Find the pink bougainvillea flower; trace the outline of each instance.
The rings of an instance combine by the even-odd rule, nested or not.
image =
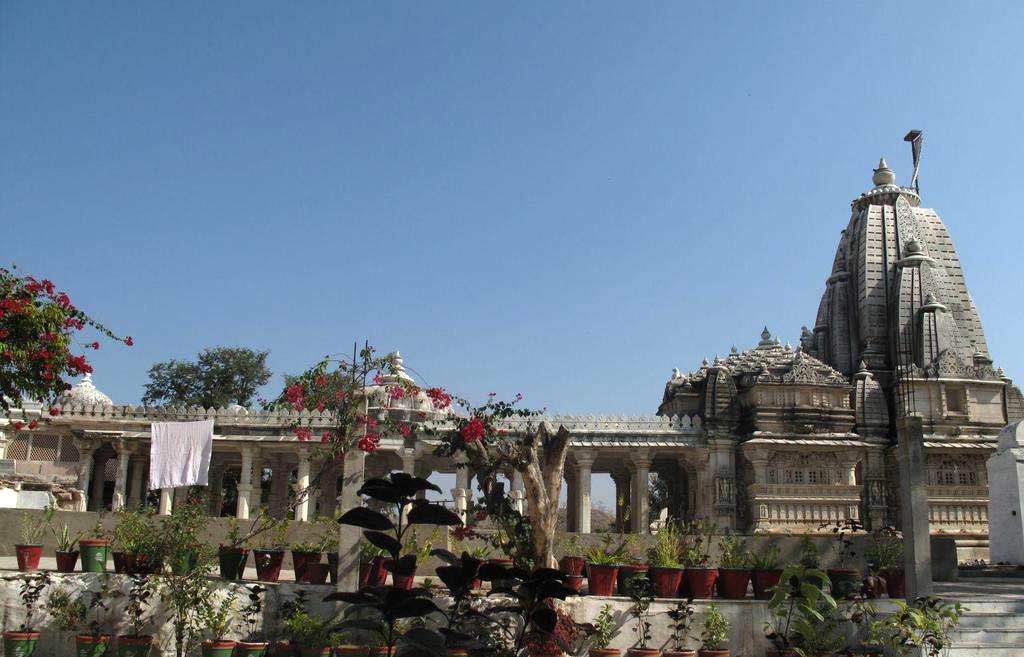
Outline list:
[[[24,422],[18,421],[13,422],[13,427],[15,431],[19,431],[20,430],[25,426]]]
[[[451,405],[452,399],[450,395],[440,388],[430,388],[426,390],[426,395],[430,398],[435,409],[440,410],[447,408]]]
[[[409,425],[403,423],[399,425],[399,430],[401,434],[406,437],[411,436],[412,431]]]
[[[61,412],[58,408],[50,408],[49,410],[49,414],[54,417],[59,416]]]
[[[406,393],[405,389],[401,386],[395,386],[389,389],[389,395],[392,400],[396,400],[400,399],[404,397]]]
[[[134,345],[134,342],[132,337],[131,336],[127,336],[124,340],[125,345],[130,347]]]
[[[482,418],[474,417],[465,424],[460,431],[462,437],[465,442],[475,442],[483,439],[486,434],[486,428]]]
[[[297,427],[293,429],[293,431],[299,441],[309,441],[312,435],[310,429],[306,427]]]
[[[384,377],[380,374],[376,374],[373,379],[373,382],[377,385],[381,385],[385,383],[385,381]]]

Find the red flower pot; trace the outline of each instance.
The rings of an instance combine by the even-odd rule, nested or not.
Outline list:
[[[684,576],[684,580],[686,588],[690,595],[695,599],[711,599],[713,596],[715,584],[718,574],[718,570],[713,568],[686,568]]]
[[[587,575],[589,590],[589,594],[593,596],[611,596],[614,592],[618,570],[618,567],[613,565],[607,565],[587,564]]]
[[[582,576],[565,575],[564,585],[578,593],[582,590],[585,578]]]
[[[559,563],[560,568],[564,574],[571,576],[582,576],[587,563],[583,557],[575,556],[563,556]]]
[[[258,549],[253,551],[258,580],[268,582],[277,582],[279,578],[284,556],[283,550],[262,550]]]
[[[367,586],[385,586],[387,575],[387,571],[384,566],[385,557],[373,557],[370,562],[364,562],[360,564],[360,588]]]
[[[273,657],[292,657],[295,651],[289,641],[279,641],[272,644]]]
[[[304,582],[309,584],[320,585],[326,584],[329,572],[329,567],[327,563],[314,563],[307,565],[304,575]]]
[[[405,575],[392,573],[392,579],[393,585],[397,588],[406,590],[410,590],[414,587],[415,572]]]
[[[57,572],[66,573],[74,572],[75,570],[79,554],[79,551],[56,551],[55,553],[57,568]]]
[[[618,594],[622,596],[630,596],[633,581],[645,576],[648,570],[648,566],[640,564],[624,564],[619,566],[618,575]]]
[[[137,569],[137,554],[120,551],[113,551],[112,555],[115,573],[119,574],[134,573]]]
[[[700,649],[698,652],[698,657],[730,657],[730,651],[727,649]]]
[[[755,600],[768,600],[772,598],[773,594],[772,589],[778,584],[782,571],[775,569],[771,570],[754,570],[752,580]]]
[[[310,583],[307,574],[307,569],[310,565],[320,563],[321,557],[321,552],[303,551],[296,551],[292,550],[292,557],[295,581],[303,583]]]
[[[588,653],[590,657],[619,657],[621,654],[621,649],[605,648],[591,648]]]
[[[698,651],[689,649],[683,649],[685,650],[674,651],[663,651],[663,657],[696,657]]]
[[[747,570],[729,569],[719,569],[717,584],[719,596],[724,599],[737,600],[745,598],[751,577],[751,571]]]
[[[896,599],[901,599],[906,597],[906,584],[905,571],[902,569],[891,569],[883,571],[882,575],[886,582],[887,590],[889,598]]]
[[[40,559],[42,555],[42,545],[15,545],[18,568],[21,571],[32,571],[38,569]]]
[[[680,568],[650,567],[649,574],[652,584],[652,588],[655,596],[661,598],[675,598],[678,594],[684,571]]]
[[[646,648],[628,648],[627,653],[628,657],[661,657],[662,651],[658,649]]]

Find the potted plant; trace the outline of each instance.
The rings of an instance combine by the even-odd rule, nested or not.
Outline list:
[[[713,597],[715,582],[718,576],[718,569],[709,567],[711,538],[710,527],[702,521],[696,521],[686,526],[684,531],[682,545],[683,564],[685,568],[684,579],[684,588],[693,599],[709,599]]]
[[[225,542],[220,544],[218,548],[218,563],[220,575],[224,580],[237,581],[243,578],[249,550],[243,546],[240,531],[240,526],[237,518],[230,518],[228,525],[228,532],[225,538]]]
[[[894,657],[903,657],[920,654],[929,657],[938,657],[946,653],[951,646],[951,635],[958,625],[964,610],[960,603],[948,601],[937,597],[922,597],[909,604],[902,601],[895,601],[897,609],[894,613],[880,617],[871,623],[870,639],[883,645],[887,655]]]
[[[237,644],[238,657],[265,657],[268,650],[269,644],[261,630],[263,603],[263,597],[266,591],[264,587],[258,584],[254,584],[246,587],[248,594],[248,604],[241,610],[243,626],[245,630],[245,639]]]
[[[21,517],[21,543],[15,545],[16,556],[19,572],[37,571],[43,548],[41,541],[53,513],[52,508],[48,508],[44,514],[43,523],[34,513],[22,512]]]
[[[197,495],[189,498],[187,502],[174,508],[170,516],[164,519],[162,531],[167,538],[167,544],[174,546],[173,552],[164,555],[168,560],[172,573],[179,576],[189,574],[199,563],[204,544],[201,537],[208,520],[205,513],[206,503],[203,495]]]
[[[116,523],[113,530],[112,552],[115,574],[133,573],[138,571],[138,559],[140,555],[145,555],[150,547],[153,530],[144,512],[130,511],[127,507],[123,507],[114,514]]]
[[[750,561],[751,555],[744,541],[731,534],[727,534],[720,539],[719,546],[721,553],[721,563],[717,582],[719,597],[726,599],[737,600],[745,598],[752,574]]]
[[[104,574],[99,579],[98,589],[84,591],[83,596],[86,600],[74,597],[68,590],[62,587],[53,591],[47,601],[46,608],[60,629],[67,631],[75,631],[76,653],[79,657],[101,657],[107,655],[111,639],[109,628],[112,624],[110,616],[110,602],[121,596],[120,591],[112,587],[110,575]]]
[[[780,547],[774,540],[760,546],[758,550],[754,551],[751,556],[751,565],[753,569],[752,582],[754,598],[760,600],[767,600],[771,599],[774,587],[778,584],[782,571],[778,567],[780,556]]]
[[[653,545],[647,551],[647,558],[649,569],[649,576],[655,596],[661,598],[672,598],[677,597],[683,578],[683,571],[679,558],[681,539],[677,525],[673,522],[669,522],[658,531]]]
[[[420,540],[416,529],[412,528],[408,532],[407,538],[403,543],[401,555],[406,556],[412,555],[416,557],[415,563],[423,563],[430,555],[433,543],[437,539],[438,531],[434,530],[430,537]],[[411,591],[415,580],[415,568],[411,572],[403,573],[392,572],[392,582],[395,587]]]
[[[625,538],[625,550],[618,568],[617,589],[618,594],[624,596],[630,596],[634,582],[647,578],[648,565],[641,562],[641,558],[637,551],[636,540],[632,534]]]
[[[864,525],[855,519],[845,519],[820,525],[818,530],[827,529],[832,533],[835,539],[837,560],[835,568],[828,569],[827,573],[832,585],[832,597],[839,599],[848,599],[853,597],[860,588],[861,576],[860,571],[855,568],[854,560],[856,556],[852,535],[864,531]]]
[[[262,526],[270,527],[260,538],[260,547],[253,549],[253,555],[257,573],[257,580],[267,582],[277,582],[279,578],[284,556],[283,546],[287,544],[288,521],[283,519],[272,519],[265,517],[259,520]],[[267,516],[265,509],[261,509],[261,515]]]
[[[332,586],[337,584],[338,568],[338,551],[339,547],[338,542],[338,524],[336,518],[321,516],[315,521],[320,528],[320,551],[326,554],[329,582]]]
[[[611,596],[614,592],[618,570],[618,565],[623,560],[628,548],[626,539],[622,539],[617,546],[613,548],[614,537],[610,533],[604,537],[602,544],[594,546],[586,551],[588,585],[590,595],[599,596]]]
[[[701,646],[698,652],[698,657],[729,657],[730,651],[722,646],[728,643],[731,624],[721,613],[717,605],[712,602],[708,608],[704,621],[701,637]]]
[[[232,625],[232,608],[237,598],[237,594],[234,589],[229,589],[217,605],[209,597],[199,606],[198,619],[200,624],[210,637],[201,643],[203,657],[232,657],[236,646],[236,641],[225,638]]]
[[[573,534],[565,544],[565,553],[559,561],[559,567],[564,574],[571,577],[582,577],[586,564],[586,560],[583,556],[583,550],[578,534]]]
[[[78,542],[80,548],[83,572],[107,572],[107,560],[110,550],[110,541],[108,535],[103,526],[101,516],[97,521],[88,538],[81,538]]]
[[[482,563],[488,561],[493,549],[489,544],[484,543],[470,548],[463,552],[473,558],[478,560]],[[572,583],[566,580],[566,585],[571,586],[578,593],[582,586],[583,577],[576,577]],[[476,590],[481,588],[481,581],[478,577],[471,581],[471,589]]]
[[[335,623],[330,619],[311,615],[307,610],[307,599],[304,591],[298,590],[294,599],[288,601],[282,607],[283,627],[290,640],[290,645],[293,649],[297,646],[302,657],[328,657],[332,651],[331,639],[335,628]]]
[[[619,657],[621,650],[608,647],[616,632],[617,627],[615,623],[611,604],[605,604],[592,624],[592,642],[588,652],[591,657]]]
[[[384,564],[386,558],[386,551],[363,539],[360,544],[360,587],[371,586],[385,586],[387,574]]]
[[[154,591],[153,581],[149,577],[139,574],[130,575],[132,584],[128,592],[128,602],[124,611],[124,617],[129,630],[127,634],[120,635],[117,639],[118,657],[148,657],[151,651],[152,641],[152,635],[142,633],[147,628],[149,621],[145,613],[150,607],[150,599]]]
[[[79,551],[74,548],[80,539],[84,536],[84,532],[72,534],[67,524],[63,522],[59,531],[52,524],[49,526],[56,544],[55,556],[56,558],[57,572],[66,573],[74,572],[79,555]]]
[[[327,564],[321,563],[322,555],[319,543],[303,541],[292,544],[291,550],[295,581],[308,584],[315,583],[323,584],[327,577]]]
[[[784,655],[795,649],[801,649],[814,641],[814,635],[819,631],[818,625],[837,608],[837,603],[824,589],[828,579],[824,572],[795,563],[784,570],[769,604],[769,612],[775,621],[765,623],[764,630],[766,636],[778,655]]]
[[[685,647],[693,621],[695,610],[692,604],[692,600],[685,600],[678,603],[666,612],[670,619],[671,641],[672,649],[664,652],[664,657],[695,657],[696,651]]]
[[[524,643],[529,657],[561,657],[565,651],[576,655],[575,645],[579,637],[579,633],[576,625],[568,615],[549,600],[543,604],[554,612],[554,627],[550,632],[528,631]]]
[[[42,593],[51,583],[51,577],[48,572],[42,571],[20,576],[19,596],[24,610],[24,619],[16,631],[3,631],[5,655],[9,657],[34,657],[40,634],[36,628],[35,615]]]
[[[629,611],[635,622],[633,630],[637,637],[636,645],[627,650],[628,657],[657,657],[661,655],[661,650],[647,646],[652,641],[651,624],[648,619],[650,615],[649,610],[654,598],[650,582],[647,578],[640,576],[631,581],[629,586],[631,603]]]
[[[885,527],[873,533],[871,541],[865,553],[865,558],[870,568],[884,579],[888,596],[892,598],[906,598],[906,582],[903,562],[904,550],[903,541],[901,533],[893,527]]]

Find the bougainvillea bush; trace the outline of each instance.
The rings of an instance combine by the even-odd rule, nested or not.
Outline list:
[[[78,336],[88,327],[112,340],[133,346],[132,337],[120,337],[75,306],[66,292],[58,290],[52,281],[18,274],[16,270],[0,267],[0,408],[16,429],[21,429],[27,419],[21,409],[26,399],[52,405],[70,385],[65,378],[93,372],[85,355],[73,351],[100,348],[99,341],[87,342]],[[27,426],[34,430],[39,422],[33,419]],[[51,415],[58,415],[57,409],[50,409]]]

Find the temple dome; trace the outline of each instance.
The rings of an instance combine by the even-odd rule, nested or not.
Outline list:
[[[62,406],[74,405],[78,406],[85,405],[114,406],[112,399],[93,385],[92,373],[86,373],[82,381],[74,385],[67,391],[58,398],[57,403]]]
[[[393,363],[390,374],[379,384],[366,387],[366,392],[370,400],[370,407],[378,412],[385,412],[407,421],[420,422],[440,418],[453,413],[451,408],[440,410],[434,407],[432,399],[421,389],[411,395],[405,394],[396,398],[392,396],[391,390],[400,385],[404,387],[415,384],[415,379],[405,370],[403,357],[396,351],[390,354]]]

